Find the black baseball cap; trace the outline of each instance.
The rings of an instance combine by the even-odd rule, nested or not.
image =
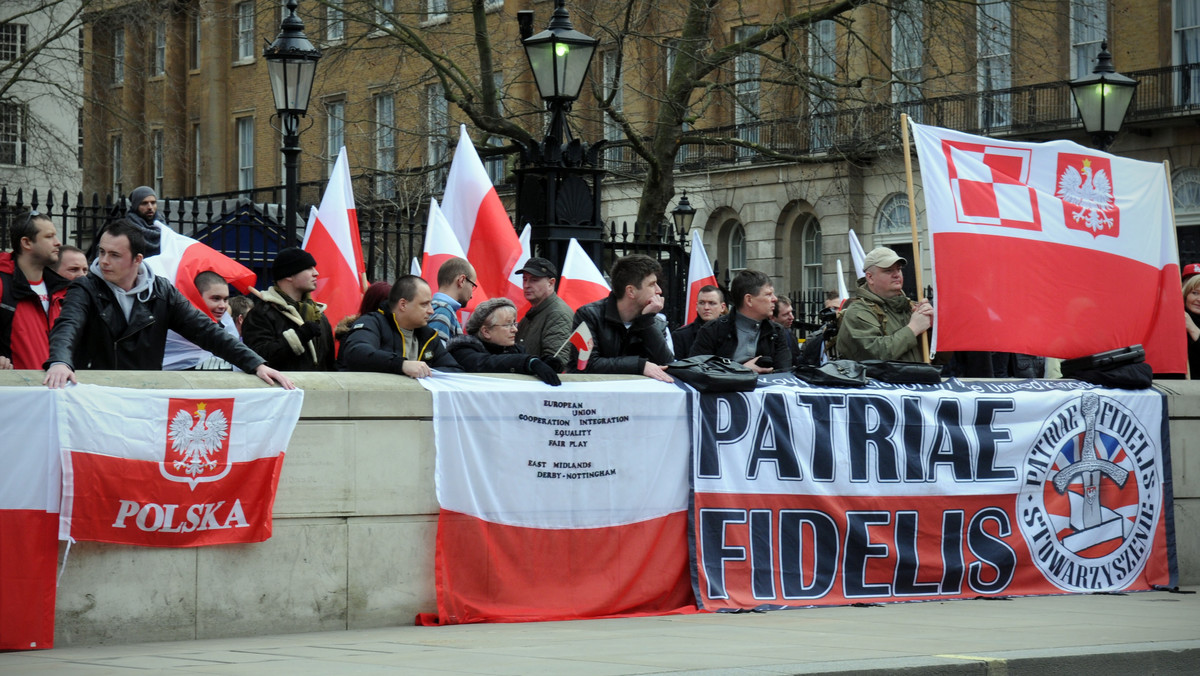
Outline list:
[[[558,278],[558,272],[555,265],[550,261],[544,258],[536,257],[527,260],[526,264],[520,269],[515,272],[520,273],[527,273],[536,277]]]

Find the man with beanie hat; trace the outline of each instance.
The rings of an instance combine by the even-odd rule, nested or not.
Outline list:
[[[130,193],[129,200],[130,205],[125,219],[141,230],[145,244],[147,257],[160,254],[161,231],[159,226],[166,222],[157,209],[157,197],[154,189],[147,186],[139,186]]]
[[[311,292],[315,290],[318,276],[315,259],[307,252],[295,246],[279,250],[273,265],[275,285],[262,294],[261,299],[246,316],[242,330],[243,341],[275,368],[285,371],[334,370],[332,326],[324,315],[325,305],[312,300]]]
[[[927,299],[915,305],[903,293],[903,268],[908,262],[889,247],[878,247],[867,253],[863,262],[865,281],[858,287],[856,298],[847,304],[842,315],[836,343],[837,352],[841,358],[856,360],[874,359],[919,362],[924,360],[918,336],[932,327],[934,309]]]

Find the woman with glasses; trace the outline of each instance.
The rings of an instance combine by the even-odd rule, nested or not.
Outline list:
[[[517,373],[531,375],[545,383],[554,386],[561,385],[558,375],[553,368],[537,357],[527,354],[522,346],[516,345],[517,324],[517,312],[514,303],[507,298],[495,298],[480,303],[468,320],[465,328],[466,334],[452,338],[447,346],[450,353],[466,372],[485,373]]]

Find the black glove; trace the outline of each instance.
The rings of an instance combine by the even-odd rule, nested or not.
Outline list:
[[[295,329],[297,336],[301,342],[307,342],[316,338],[320,333],[321,325],[319,321],[314,320],[305,323]]]
[[[549,365],[537,357],[533,357],[528,361],[527,368],[530,374],[547,384],[553,386],[560,386],[561,382],[557,372]]]
[[[543,360],[546,364],[557,373],[564,373],[564,363],[556,357],[543,358]]]

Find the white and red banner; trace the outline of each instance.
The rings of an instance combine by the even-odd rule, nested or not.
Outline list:
[[[270,537],[274,497],[284,454],[301,409],[303,391],[272,388],[241,390],[142,390],[80,385],[58,391],[58,440],[62,459],[62,502],[59,538],[148,546],[178,547],[263,541]]]
[[[530,621],[694,611],[687,556],[687,471],[689,439],[686,392],[652,380],[569,383],[554,388],[532,380],[510,380],[455,374],[420,379],[432,393],[437,454],[435,478],[440,511],[436,547],[437,618],[425,621],[447,624],[489,621]]]
[[[1117,592],[1177,584],[1165,397],[1156,391],[1108,390],[1073,381],[976,382],[949,381],[941,385],[897,387],[873,383],[872,389],[852,392],[811,388],[798,382],[761,386],[753,392],[699,396],[697,443],[693,450],[693,567],[700,606],[706,610],[768,608],[1074,592]]]
[[[351,179],[346,151],[343,146],[339,152],[315,218],[308,224],[301,247],[315,258],[319,275],[316,289],[312,294],[314,299],[327,305],[325,313],[331,324],[336,325],[344,316],[357,315],[365,287],[365,267]]]
[[[476,270],[478,283],[484,291],[480,298],[506,296],[518,304],[524,300],[521,284],[513,285],[509,277],[522,253],[518,237],[511,220],[493,185],[464,125],[460,125],[460,137],[448,175],[442,202],[442,210],[461,247]]]
[[[1068,142],[1014,143],[913,123],[930,233],[937,311],[934,344],[936,350],[997,350],[1070,359],[1139,343],[1145,347],[1147,360],[1157,373],[1184,372],[1186,365],[1184,319],[1180,309],[1180,277],[1165,166],[1110,155]]]
[[[560,277],[557,294],[573,311],[584,305],[605,297],[612,291],[610,286],[597,266],[588,256],[575,238],[570,238]]]
[[[531,306],[529,301],[525,299],[523,294],[524,276],[519,270],[524,267],[528,260],[532,257],[531,242],[531,225],[527,223],[524,227],[518,239],[521,253],[514,264],[509,276],[510,288],[521,289],[522,293],[520,299],[513,299],[516,306],[518,321],[522,319]]]
[[[423,252],[418,274],[429,284],[433,291],[437,292],[438,286],[437,277],[442,264],[454,257],[465,258],[465,253],[455,236],[436,199],[431,198],[423,247]]]
[[[707,285],[717,286],[717,280],[703,243],[700,230],[692,230],[691,250],[689,262],[688,281],[686,304],[684,316],[684,324],[689,323],[697,319],[697,300],[700,289]]]
[[[58,456],[52,450],[56,433],[54,391],[42,388],[0,388],[0,430],[4,430],[4,441],[0,445],[0,600],[0,650],[48,649],[53,647],[60,469]]]

